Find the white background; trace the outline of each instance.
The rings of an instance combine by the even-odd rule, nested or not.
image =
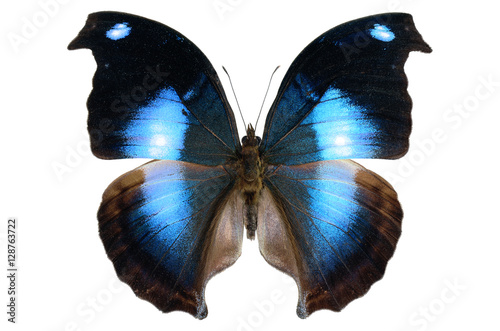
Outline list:
[[[0,326],[12,330],[229,330],[240,331],[285,329],[300,330],[499,330],[499,218],[498,134],[500,91],[498,12],[494,2],[482,0],[442,3],[420,0],[334,1],[268,1],[244,0],[166,1],[117,1],[25,0],[4,4],[0,15],[2,52],[1,73],[2,107],[0,117],[1,150],[0,265],[6,265],[6,220],[13,216],[18,217],[18,322],[15,326],[6,321],[7,284],[5,275],[0,282]],[[295,315],[297,291],[293,282],[261,259],[256,242],[244,241],[243,254],[236,264],[211,280],[206,291],[209,314],[202,322],[181,311],[163,315],[150,304],[137,298],[127,286],[119,282],[98,238],[96,215],[102,192],[114,178],[144,162],[140,160],[101,161],[88,152],[86,100],[90,90],[96,63],[88,50],[69,52],[65,48],[83,26],[88,14],[100,10],[126,11],[163,22],[184,34],[203,50],[219,73],[234,109],[235,105],[222,65],[229,70],[247,122],[255,122],[271,72],[278,65],[282,66],[275,77],[264,111],[268,109],[283,75],[293,59],[309,42],[328,29],[349,20],[381,12],[402,11],[411,13],[422,36],[435,49],[432,54],[412,53],[405,67],[414,104],[413,113],[414,124],[409,154],[396,161],[371,160],[363,163],[389,180],[396,188],[405,213],[402,238],[382,281],[375,284],[366,296],[353,302],[343,312],[319,311],[303,321]],[[65,164],[67,172],[56,172],[54,168]],[[12,43],[11,38],[24,38],[21,44]],[[221,13],[216,6],[229,6]],[[35,30],[25,27],[36,22]]]

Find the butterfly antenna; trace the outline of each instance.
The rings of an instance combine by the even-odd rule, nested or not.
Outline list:
[[[257,120],[255,124],[255,130],[256,130],[258,122],[260,118],[262,112],[263,106],[265,102],[270,86],[272,79],[275,73],[278,69],[280,66],[278,65],[273,72],[269,81],[269,83],[263,100],[259,113]]]
[[[236,96],[236,94],[234,90],[232,82],[229,74],[223,65],[222,67],[229,79],[230,85],[234,96],[236,100],[237,105],[242,119],[244,124],[244,130],[248,129],[247,128],[246,123],[243,116],[238,100]]]

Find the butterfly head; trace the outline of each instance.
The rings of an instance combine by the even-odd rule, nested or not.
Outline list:
[[[255,130],[251,124],[249,124],[246,131],[247,135],[242,138],[242,143],[243,147],[257,147],[259,146],[261,142],[261,138],[255,135]]]

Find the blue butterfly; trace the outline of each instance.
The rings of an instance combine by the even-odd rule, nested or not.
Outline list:
[[[381,279],[401,233],[402,210],[395,191],[387,181],[349,158],[398,158],[407,153],[411,128],[411,100],[407,92],[407,80],[403,67],[410,51],[432,52],[414,26],[411,14],[392,13],[366,17],[340,25],[324,33],[306,47],[290,65],[267,117],[262,140],[250,124],[240,144],[234,116],[216,72],[206,57],[190,40],[171,28],[146,18],[120,12],[97,12],[89,15],[86,25],[67,48],[90,48],[97,62],[92,91],[88,99],[88,126],[93,154],[102,159],[137,158],[156,159],[117,178],[104,193],[98,213],[100,237],[120,279],[131,287],[137,296],[150,302],[163,312],[185,311],[200,319],[208,314],[203,292],[209,279],[234,263],[241,254],[244,227],[248,238],[258,237],[260,252],[268,263],[289,275],[296,281],[299,293],[297,313],[301,319],[320,309],[339,311],[353,300],[364,295],[375,281]]]

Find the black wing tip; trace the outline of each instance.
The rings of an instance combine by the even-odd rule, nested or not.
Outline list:
[[[414,20],[412,15],[408,13],[389,13],[389,15],[393,15],[395,17],[401,17],[402,23],[406,25],[405,30],[409,31],[409,34],[412,39],[411,47],[410,51],[419,51],[425,53],[432,53],[432,48],[425,42],[415,26]]]
[[[353,27],[359,27],[359,25],[363,25],[363,22],[370,23],[375,21],[381,24],[400,24],[405,26],[404,32],[408,34],[408,38],[411,40],[409,49],[411,51],[419,51],[425,53],[432,53],[432,48],[425,42],[415,26],[414,20],[412,15],[408,13],[402,12],[389,12],[385,13],[381,13],[368,16],[350,21],[341,25],[353,25]]]
[[[68,50],[75,50],[85,48],[89,48],[83,42],[84,38],[83,33],[83,29],[70,43],[67,47]]]
[[[68,50],[75,50],[80,48],[80,46],[77,40],[77,38],[75,38],[67,47]]]
[[[99,22],[114,22],[126,20],[135,24],[133,25],[139,25],[146,22],[153,22],[157,24],[162,24],[147,18],[132,14],[124,12],[114,11],[100,11],[88,14],[85,26],[81,30],[75,39],[68,45],[67,50],[73,50],[85,48],[91,49],[93,44],[91,41],[94,30],[99,29]]]

